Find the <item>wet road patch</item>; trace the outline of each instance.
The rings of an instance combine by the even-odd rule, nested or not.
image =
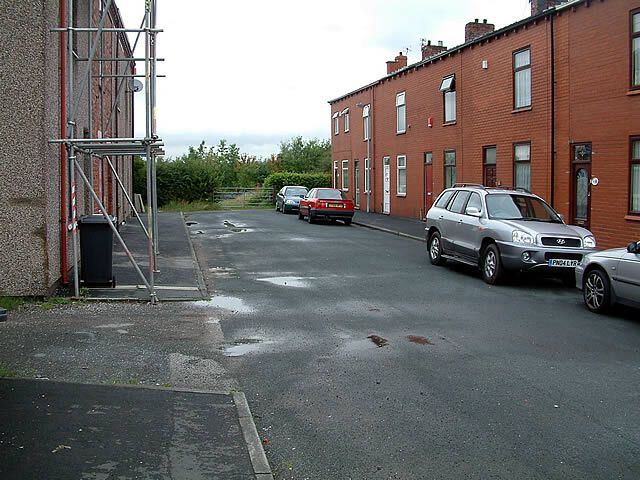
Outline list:
[[[405,337],[409,342],[421,345],[434,345],[434,344],[429,338],[422,336],[413,335],[409,335]]]
[[[260,351],[263,347],[275,343],[272,341],[265,341],[261,339],[251,338],[246,338],[242,339],[239,339],[233,342],[234,343],[224,349],[224,355],[228,357],[237,357],[253,353]]]

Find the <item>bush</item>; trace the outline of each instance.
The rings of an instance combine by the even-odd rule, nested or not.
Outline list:
[[[331,174],[317,173],[303,173],[281,172],[269,175],[265,180],[264,185],[267,188],[272,188],[274,192],[279,191],[284,185],[296,185],[303,186],[309,189],[316,188],[331,188]]]

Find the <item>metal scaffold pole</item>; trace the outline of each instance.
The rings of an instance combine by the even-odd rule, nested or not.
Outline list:
[[[156,286],[158,241],[156,159],[164,154],[162,140],[157,136],[156,121],[156,79],[161,76],[157,72],[157,49],[157,34],[163,31],[156,28],[156,0],[139,0],[144,7],[142,22],[138,28],[124,28],[120,14],[112,0],[63,0],[66,11],[60,26],[50,30],[59,34],[66,45],[60,46],[66,55],[65,66],[68,73],[65,77],[63,92],[67,113],[63,123],[67,129],[59,139],[50,139],[50,143],[64,145],[68,157],[66,171],[61,174],[69,181],[64,196],[69,207],[64,228],[71,232],[73,259],[73,298],[80,297],[78,211],[93,214],[95,205],[106,219],[147,290],[152,304],[157,304]],[[120,190],[127,203],[125,205],[137,219],[148,240],[149,271],[147,279],[119,233],[110,215],[119,214]],[[119,171],[119,157],[145,157],[147,164],[147,185],[148,223],[145,227]],[[120,137],[118,117],[123,92],[134,93],[140,90],[136,77],[145,77],[145,138],[136,138],[131,127],[126,130],[126,137]],[[98,178],[94,184],[94,158],[105,159],[111,171],[106,171],[115,186],[114,197],[108,198],[111,193]],[[79,204],[77,196],[76,173],[89,193],[87,201]],[[146,40],[144,57],[134,55],[137,44],[143,33]],[[81,25],[80,15],[76,18],[77,7],[86,6],[86,25]],[[135,61],[144,61],[145,70],[142,75],[135,71]],[[126,37],[126,33],[138,33],[132,49]],[[75,75],[76,63],[84,64],[83,71]],[[87,107],[87,114],[78,115],[81,103]],[[86,155],[88,161],[78,162],[78,155]],[[111,89],[105,89],[108,80],[115,83]],[[118,68],[125,61],[130,70]],[[132,102],[133,97],[127,95],[124,101]],[[98,25],[93,24],[93,18],[99,18]],[[99,88],[95,88],[93,79],[97,79]],[[94,118],[97,107],[101,116]],[[94,128],[99,128],[99,134],[95,135]],[[104,109],[105,97],[109,107]],[[81,45],[80,38],[87,40]],[[99,175],[104,174],[101,166]]]

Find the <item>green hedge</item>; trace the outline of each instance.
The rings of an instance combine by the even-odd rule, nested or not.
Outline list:
[[[331,174],[317,173],[301,173],[281,172],[269,175],[265,180],[264,187],[273,189],[274,193],[279,191],[282,187],[286,185],[303,186],[309,189],[316,188],[331,188]]]

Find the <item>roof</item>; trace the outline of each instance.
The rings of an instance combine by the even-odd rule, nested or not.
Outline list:
[[[534,16],[531,16],[478,38],[415,63],[393,72],[369,84],[327,102],[332,104],[359,93],[367,90],[381,83],[386,80],[415,69],[420,68],[441,59],[468,48],[517,29],[525,25],[535,23],[556,13],[582,3],[587,3],[592,0],[570,0],[560,5],[554,6]]]

